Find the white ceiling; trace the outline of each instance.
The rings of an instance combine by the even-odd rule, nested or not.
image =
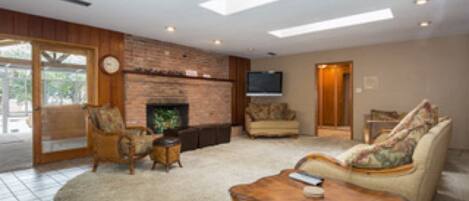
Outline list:
[[[417,39],[456,34],[469,33],[469,0],[431,0],[428,4],[421,6],[414,5],[414,0],[283,0],[228,16],[223,16],[209,10],[199,7],[198,4],[207,0],[87,0],[93,3],[90,7],[82,7],[59,0],[0,0],[0,7],[32,14],[119,31],[131,34],[184,45],[222,53],[254,58],[265,57],[267,52],[274,52],[281,55],[382,43]],[[268,31],[377,10],[391,7],[395,18],[390,20],[292,37],[280,39],[268,34]],[[418,23],[425,20],[430,20],[434,23],[429,28],[419,28]],[[177,30],[173,33],[166,32],[164,26],[173,25]],[[222,46],[216,46],[211,42],[215,39],[224,40]],[[252,47],[255,51],[248,51]]]

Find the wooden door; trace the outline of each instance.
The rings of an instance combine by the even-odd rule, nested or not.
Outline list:
[[[318,102],[319,106],[318,110],[319,114],[319,126],[350,126],[350,121],[349,116],[351,113],[350,97],[351,93],[350,72],[350,68],[348,64],[335,64],[333,65],[327,65],[327,67],[319,68],[318,71],[318,92],[319,98]]]
[[[79,47],[67,46],[56,44],[35,42],[33,45],[33,92],[34,124],[34,163],[39,164],[53,161],[69,159],[86,156],[90,153],[90,140],[82,105],[86,103],[96,103],[96,70],[95,53],[93,49],[88,49]]]

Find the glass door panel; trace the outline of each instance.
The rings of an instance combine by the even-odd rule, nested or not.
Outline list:
[[[87,148],[87,140],[85,120],[81,105],[87,102],[87,54],[70,53],[63,51],[42,50],[40,53],[41,63],[41,104],[40,108],[41,114],[41,128],[42,152],[45,153],[83,148]]]
[[[0,105],[0,162],[0,172],[8,171],[18,169],[31,167],[33,163],[32,144],[32,132],[33,128],[32,115],[32,47],[30,42],[0,37]]]

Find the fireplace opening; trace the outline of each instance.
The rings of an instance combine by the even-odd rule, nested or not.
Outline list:
[[[146,108],[147,120],[147,127],[151,129],[155,133],[163,133],[165,130],[173,128],[183,128],[188,126],[188,111],[189,105],[186,103],[174,103],[176,104],[168,103],[161,104],[147,104]]]

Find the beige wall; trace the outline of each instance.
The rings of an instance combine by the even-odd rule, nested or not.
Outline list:
[[[316,104],[315,75],[314,67],[316,63],[343,61],[354,61],[354,88],[363,88],[363,76],[377,76],[379,80],[379,88],[372,90],[365,90],[361,93],[354,92],[354,139],[362,140],[363,115],[373,108],[391,110],[408,111],[425,98],[440,106],[440,112],[450,116],[454,119],[453,136],[451,144],[451,148],[462,148],[469,149],[469,35],[447,37],[406,42],[360,47],[329,51],[306,53],[272,58],[258,59],[252,61],[252,70],[278,70],[284,72],[284,96],[277,98],[256,98],[255,101],[271,101],[288,102],[291,108],[297,110],[299,119],[301,123],[301,132],[307,134],[314,134],[314,128]]]

